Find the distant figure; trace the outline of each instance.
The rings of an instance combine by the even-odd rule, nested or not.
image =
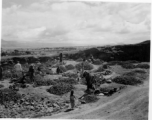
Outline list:
[[[19,78],[22,74],[23,70],[21,65],[19,61],[17,61],[17,65],[16,63],[14,67],[17,77]]]
[[[41,64],[38,60],[37,63],[37,69],[40,75],[41,71]]]
[[[16,72],[22,72],[23,70],[21,65],[19,61],[17,61],[17,64],[15,64],[14,68]]]
[[[82,62],[82,75],[84,72],[84,66],[86,59],[84,58]]]
[[[60,67],[58,66],[56,70],[56,73],[59,74],[60,72]]]
[[[34,65],[32,63],[31,66],[29,68],[29,73],[30,79],[33,83],[34,81],[34,74],[35,70],[34,69]]]
[[[96,81],[95,80],[94,76],[93,76],[89,73],[85,71],[83,75],[83,78],[85,78],[87,83],[87,90],[91,89],[95,89],[94,86],[94,84],[92,84]]]
[[[3,78],[3,69],[0,63],[0,80],[4,79]]]
[[[80,81],[80,75],[81,77],[79,70],[77,73],[78,78],[77,76],[77,79],[79,83]]]
[[[23,76],[19,82],[22,84],[25,84],[26,75],[27,74],[23,73]]]
[[[94,58],[92,54],[91,53],[90,58],[93,64],[94,61]]]
[[[62,58],[63,56],[61,52],[59,56],[60,58],[60,63],[62,63]]]
[[[74,91],[72,89],[70,96],[71,109],[74,109],[75,105],[75,100]]]

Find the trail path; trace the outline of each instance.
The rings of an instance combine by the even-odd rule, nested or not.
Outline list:
[[[51,116],[47,116],[42,118],[49,118],[68,119],[99,119],[99,118],[103,120],[108,119],[119,119],[128,120],[126,119],[137,120],[143,119],[147,116],[142,114],[139,117],[138,113],[140,113],[144,112],[145,108],[142,107],[147,105],[144,105],[147,103],[148,99],[148,82],[145,82],[145,84],[140,86],[133,87],[131,86],[127,86],[129,87],[123,90],[119,92],[121,93],[117,93],[110,97],[101,97],[101,98],[98,102],[91,104],[82,105],[81,107],[75,109],[75,110],[68,112],[62,112],[58,114]],[[140,105],[142,106],[138,109],[134,109],[135,106],[136,108],[138,103],[142,104]],[[138,111],[137,113],[134,111]],[[139,110],[140,109],[142,110]]]

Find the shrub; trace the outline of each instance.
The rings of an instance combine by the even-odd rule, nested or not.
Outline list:
[[[94,72],[103,72],[104,70],[103,66],[102,66],[98,67],[98,69]]]
[[[48,86],[57,84],[57,82],[56,81],[47,79],[48,80],[36,81],[36,86]]]
[[[1,84],[0,83],[0,88],[3,88],[5,86]]]
[[[47,86],[56,84],[56,81],[54,80],[47,79],[43,79],[43,77],[39,75],[37,75],[36,74],[35,79],[36,86]]]
[[[100,59],[97,59],[93,61],[93,64],[98,65],[102,64],[102,60],[101,62]]]
[[[127,63],[129,64],[124,64],[120,65],[124,68],[129,69],[134,69],[136,66],[134,64],[130,63],[131,64]]]
[[[62,95],[71,91],[74,87],[72,85],[62,82],[63,83],[59,83],[55,85],[54,85],[47,90],[49,93],[57,95]]]
[[[134,77],[138,79],[143,80],[147,77],[146,74],[147,73],[143,70],[134,70],[130,72],[128,72],[123,74],[123,76],[127,76]]]
[[[85,102],[88,103],[96,102],[96,101],[100,99],[96,97],[98,96],[92,95],[88,95],[84,97]]]
[[[16,102],[20,99],[21,99],[22,96],[18,93],[17,92],[7,88],[7,89],[0,90],[0,104],[5,104],[7,102],[12,102],[10,101]]]
[[[83,60],[82,58],[79,58],[75,61],[80,62],[84,61]]]
[[[139,64],[135,67],[138,68],[149,69],[150,67],[150,65],[146,64]]]
[[[112,81],[116,83],[127,85],[136,85],[141,84],[144,82],[142,81],[141,80],[136,78],[137,77],[130,76],[126,76],[122,75],[124,76],[119,76],[113,79]]]
[[[93,69],[93,65],[89,63],[85,62],[84,65],[84,70],[92,70]],[[82,64],[80,62],[79,64],[75,64],[77,65],[75,66],[77,70],[81,70],[82,68]]]
[[[77,78],[79,76],[75,73],[65,73],[63,74],[62,75],[62,76],[72,78]]]
[[[68,64],[70,65],[66,65],[65,67],[67,70],[71,70],[75,68],[72,64]]]
[[[73,84],[77,84],[77,81],[75,79],[71,78],[64,78],[60,79],[57,79],[56,82],[58,83],[62,83]]]
[[[62,72],[63,73],[67,71],[66,67],[61,65],[60,68],[60,69]]]
[[[122,61],[111,61],[106,64],[110,66],[117,65],[121,65],[122,63]]]
[[[103,64],[103,68],[106,69],[110,68],[109,67],[107,64]]]

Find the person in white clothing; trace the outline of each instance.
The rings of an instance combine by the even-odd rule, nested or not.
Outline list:
[[[23,70],[21,65],[19,61],[17,61],[17,63],[14,67],[15,71],[18,72],[22,72]]]
[[[22,76],[22,74],[23,70],[21,65],[19,61],[17,61],[17,65],[16,63],[14,67],[17,77]]]

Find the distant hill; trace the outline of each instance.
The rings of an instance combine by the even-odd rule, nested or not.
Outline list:
[[[69,58],[72,59],[85,58],[83,57],[88,58],[91,54],[96,58],[106,61],[121,61],[134,60],[144,62],[149,62],[150,60],[150,40],[146,40],[148,41],[141,42],[141,43],[125,45],[120,45],[104,47],[91,48],[80,52],[78,53],[69,55]]]

